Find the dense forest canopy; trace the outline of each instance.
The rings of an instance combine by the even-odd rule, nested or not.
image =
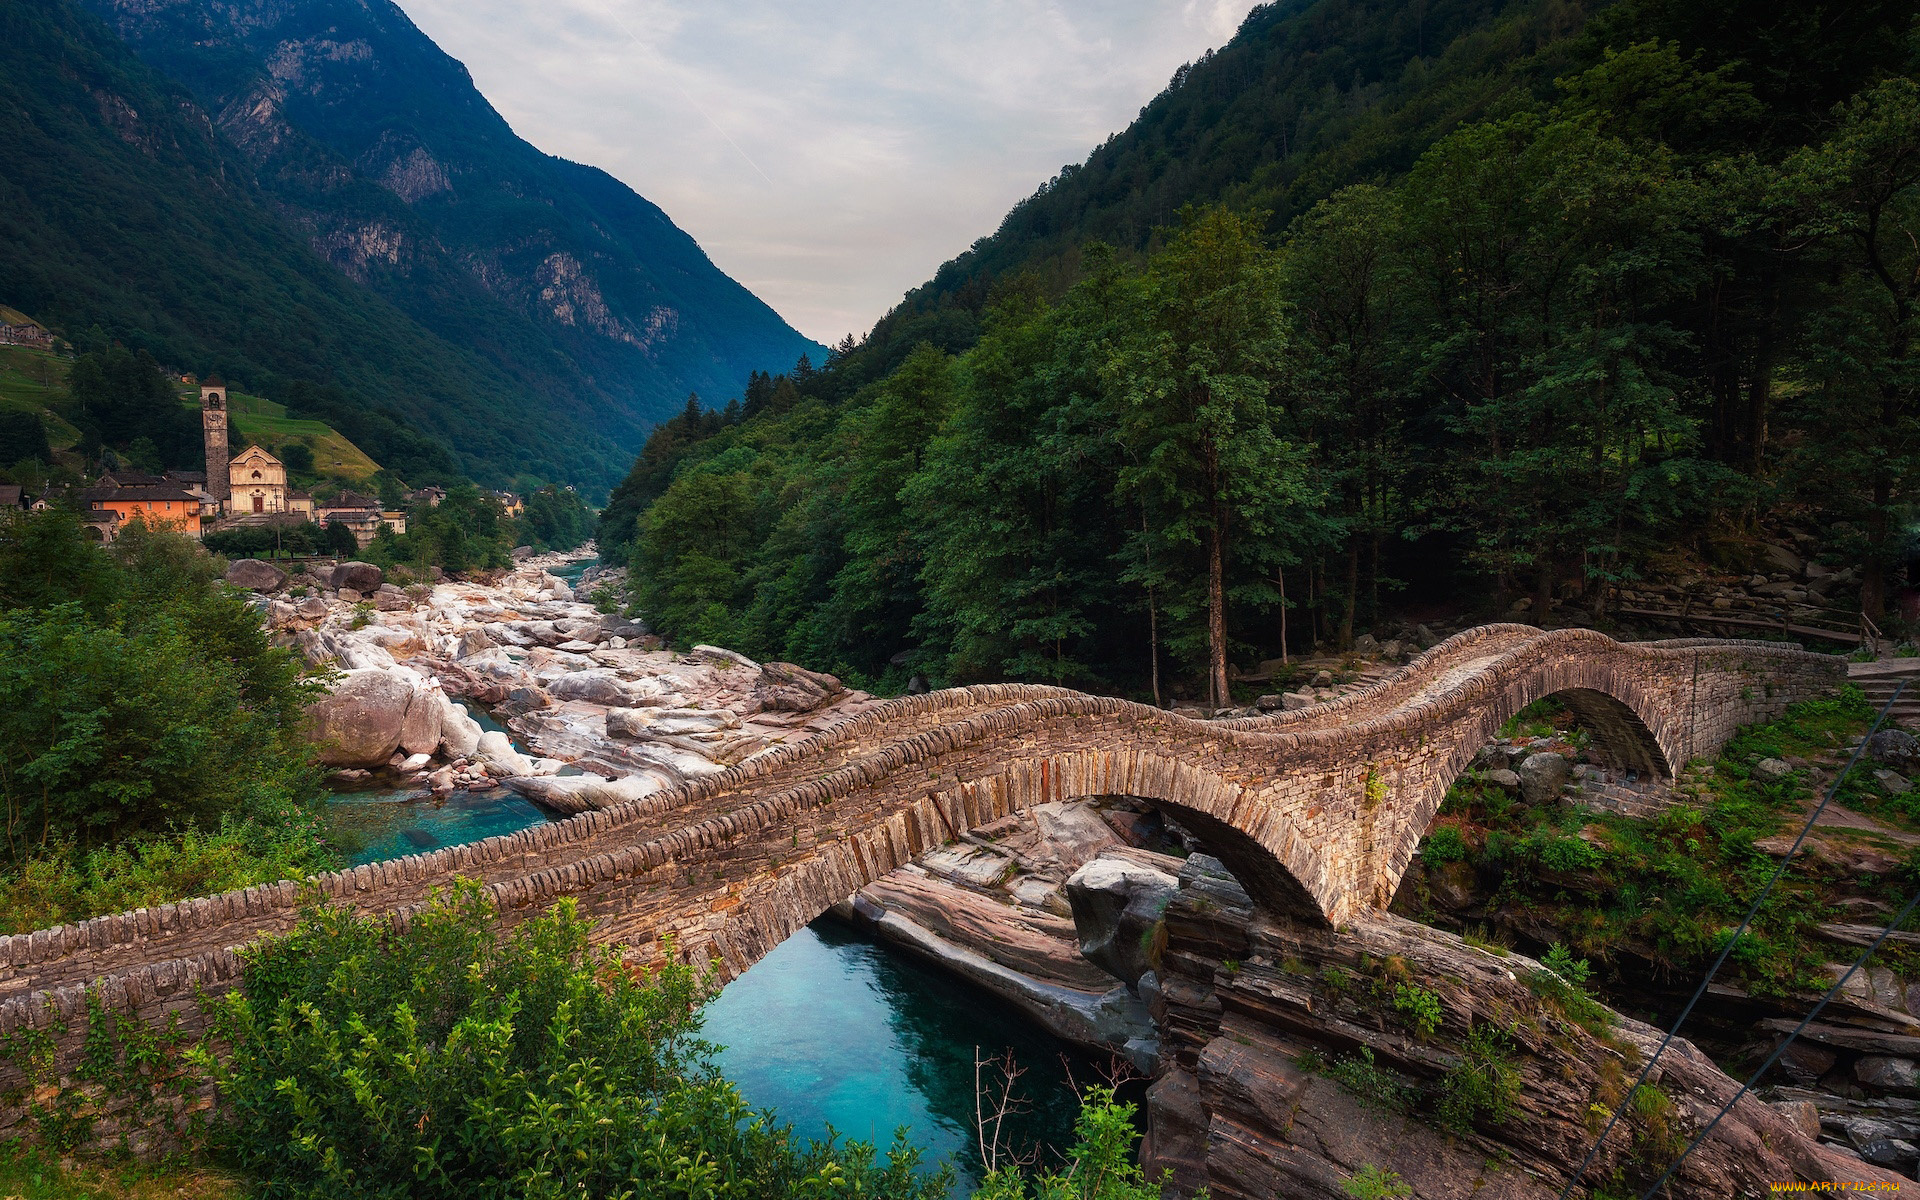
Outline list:
[[[1493,609],[1569,598],[1598,620],[1609,592],[1676,547],[1739,567],[1783,521],[1823,530],[1822,554],[1856,573],[1863,611],[1882,619],[1906,557],[1916,453],[1915,239],[1920,219],[1920,38],[1906,4],[1732,6],[1688,0],[1624,0],[1593,17],[1571,3],[1377,5],[1324,2],[1258,9],[1230,46],[1183,71],[1132,128],[1014,211],[997,235],[944,269],[859,343],[844,342],[821,368],[750,379],[743,402],[717,414],[694,406],[658,429],[601,519],[602,553],[633,565],[643,612],[671,637],[722,642],[897,686],[916,670],[942,682],[1011,677],[1158,693],[1162,670],[1196,695],[1225,698],[1227,665],[1318,640],[1344,645],[1366,624],[1443,600]]]

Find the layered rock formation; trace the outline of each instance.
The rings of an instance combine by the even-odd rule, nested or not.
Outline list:
[[[1181,890],[1168,906],[1152,1006],[1162,1032],[1166,1069],[1149,1091],[1151,1130],[1144,1152],[1150,1172],[1169,1171],[1182,1193],[1204,1184],[1220,1200],[1343,1200],[1348,1182],[1371,1167],[1392,1170],[1419,1197],[1435,1200],[1548,1200],[1556,1195],[1661,1037],[1659,1030],[1580,1003],[1578,996],[1531,958],[1472,946],[1455,936],[1387,914],[1365,917],[1338,931],[1257,916],[1240,887],[1211,860],[1195,854],[1181,872]],[[1773,1181],[1897,1182],[1903,1177],[1816,1143],[1792,1116],[1750,1095],[1742,1096],[1670,1184],[1673,1196],[1766,1196]],[[1651,1182],[1737,1090],[1737,1085],[1689,1042],[1676,1039],[1582,1180],[1630,1196]]]

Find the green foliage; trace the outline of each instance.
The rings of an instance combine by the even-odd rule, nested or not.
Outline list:
[[[455,483],[438,505],[417,503],[408,515],[406,534],[393,534],[391,526],[385,526],[358,555],[384,568],[406,568],[422,579],[436,566],[450,572],[506,567],[514,538],[499,501],[469,483]],[[578,504],[570,491],[566,495]]]
[[[1574,958],[1573,953],[1563,945],[1556,942],[1551,945],[1541,961],[1543,966],[1557,975],[1571,987],[1584,990],[1591,975],[1591,967],[1587,960]]]
[[[107,447],[119,452],[119,458],[140,471],[157,472],[167,469],[198,469],[204,465],[202,428],[196,414],[180,405],[171,382],[164,376],[150,353],[117,347],[78,356],[69,369],[73,421],[81,430],[80,450],[91,458]]]
[[[76,1161],[43,1147],[29,1146],[18,1140],[0,1146],[0,1194],[24,1200],[239,1200],[247,1194],[243,1182],[229,1175],[202,1167],[176,1162],[161,1163]]]
[[[1420,854],[1422,862],[1429,868],[1465,859],[1468,854],[1468,847],[1463,834],[1457,825],[1445,824],[1435,828],[1422,843]]]
[[[525,498],[525,510],[521,523],[527,534],[523,541],[538,551],[571,550],[592,537],[595,515],[572,488],[546,484]]]
[[[247,950],[242,987],[216,1002],[217,1032],[232,1048],[225,1064],[202,1051],[198,1061],[219,1081],[224,1099],[216,1143],[265,1198],[659,1196],[725,1198],[861,1196],[927,1200],[945,1194],[947,1178],[917,1174],[918,1154],[899,1141],[883,1162],[864,1143],[804,1143],[749,1109],[711,1065],[712,1048],[698,1037],[706,982],[687,966],[639,976],[588,943],[589,925],[567,901],[500,934],[481,886],[469,882],[437,896],[399,932],[384,919],[330,907],[307,911],[295,932]]]
[[[1411,984],[1400,984],[1395,987],[1393,995],[1393,1005],[1396,1012],[1423,1037],[1430,1036],[1438,1030],[1444,1019],[1445,1013],[1439,996],[1430,990]]]
[[[1133,1146],[1140,1136],[1133,1121],[1135,1106],[1117,1101],[1111,1088],[1094,1086],[1084,1095],[1076,1124],[1076,1138],[1064,1168],[1034,1171],[1008,1167],[991,1171],[973,1194],[973,1200],[1161,1200],[1162,1186],[1148,1181],[1134,1159]]]
[[[155,906],[185,897],[211,895],[253,885],[300,878],[339,866],[338,856],[321,835],[321,824],[312,809],[290,810],[276,822],[223,816],[216,829],[140,834],[80,854],[67,843],[57,843],[25,860],[13,875],[0,879],[0,933],[24,932],[99,915]]]
[[[1416,1092],[1410,1081],[1400,1073],[1376,1063],[1371,1048],[1362,1046],[1355,1055],[1340,1056],[1325,1068],[1327,1074],[1367,1106],[1389,1112],[1404,1113],[1410,1111],[1416,1099]]]
[[[1720,950],[1777,861],[1755,843],[1797,829],[1812,795],[1803,779],[1761,782],[1750,771],[1759,758],[1825,757],[1860,737],[1873,715],[1857,689],[1848,685],[1832,696],[1792,705],[1779,720],[1739,730],[1712,764],[1699,764],[1681,786],[1704,794],[1649,819],[1530,806],[1464,775],[1441,806],[1447,823],[1470,833],[1468,857],[1493,906],[1525,905],[1531,928],[1557,928],[1565,945],[1547,950],[1547,971],[1530,974],[1528,984],[1575,1023],[1597,1033],[1607,1027],[1606,1010],[1587,993],[1595,978],[1583,955],[1592,955],[1596,965],[1622,957],[1681,972],[1701,969]],[[1839,901],[1857,895],[1898,900],[1880,881],[1866,881],[1803,856],[1775,889],[1729,957],[1728,970],[1742,986],[1769,997],[1826,987],[1824,964],[1832,955],[1819,933],[1820,924],[1840,919]],[[1904,797],[1890,796],[1870,773],[1856,769],[1841,787],[1840,802],[1896,822],[1920,817]],[[1582,829],[1605,849],[1574,836]]]
[[[677,639],[725,636],[751,653],[804,660],[885,687],[918,672],[939,683],[1021,678],[1154,695],[1218,693],[1223,659],[1278,658],[1283,641],[1347,643],[1361,621],[1388,617],[1394,591],[1527,594],[1539,622],[1572,593],[1601,618],[1610,586],[1639,578],[1667,546],[1783,506],[1848,522],[1822,557],[1854,560],[1872,613],[1920,461],[1909,245],[1887,233],[1920,201],[1920,179],[1904,168],[1920,110],[1902,79],[1908,22],[1883,3],[1846,18],[1875,51],[1810,69],[1821,86],[1797,89],[1814,28],[1769,14],[1764,35],[1675,16],[1701,7],[1648,0],[1592,37],[1576,36],[1586,5],[1419,5],[1419,15],[1325,3],[1257,9],[1230,46],[1183,71],[1130,129],[1016,209],[1003,226],[821,370],[750,379],[740,418],[691,410],[660,428],[602,519],[602,549],[654,572],[640,608]],[[1587,851],[1548,845],[1561,869],[1583,869]],[[1514,727],[1541,731],[1552,714],[1537,712]]]
[[[0,520],[0,728],[0,801],[5,804],[0,855],[13,867],[69,844],[82,852],[129,837],[181,828],[216,829],[229,817],[281,830],[298,821],[320,794],[302,731],[305,703],[316,689],[296,655],[272,645],[255,612],[241,598],[217,586],[218,566],[184,538],[132,528],[107,551],[86,542],[75,517],[51,511]]]
[[[1413,1195],[1411,1187],[1396,1173],[1371,1164],[1366,1164],[1341,1184],[1342,1190],[1352,1200],[1405,1200]]]
[[[1497,1127],[1511,1112],[1522,1089],[1522,1076],[1512,1060],[1514,1045],[1510,1032],[1483,1021],[1473,1026],[1463,1046],[1460,1062],[1450,1069],[1441,1081],[1436,1114],[1442,1125],[1465,1133],[1477,1123]]]

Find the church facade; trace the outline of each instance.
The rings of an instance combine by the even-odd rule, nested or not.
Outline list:
[[[284,463],[258,445],[249,445],[237,456],[229,457],[227,390],[218,376],[211,376],[201,384],[201,406],[208,471],[204,492],[216,518],[286,516],[306,521],[314,519],[314,504],[311,495],[290,487]]]

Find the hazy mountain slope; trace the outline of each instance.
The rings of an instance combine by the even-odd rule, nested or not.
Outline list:
[[[716,402],[736,393],[750,370],[783,369],[817,347],[716,266],[661,210],[603,172],[544,154],[519,138],[476,90],[467,72],[385,0],[249,0],[215,5],[206,0],[86,0],[152,65],[188,87],[254,167],[262,185],[305,230],[314,249],[454,344],[474,346],[504,372],[533,386],[588,399],[598,430],[632,447],[648,422],[679,410],[691,389]]]

